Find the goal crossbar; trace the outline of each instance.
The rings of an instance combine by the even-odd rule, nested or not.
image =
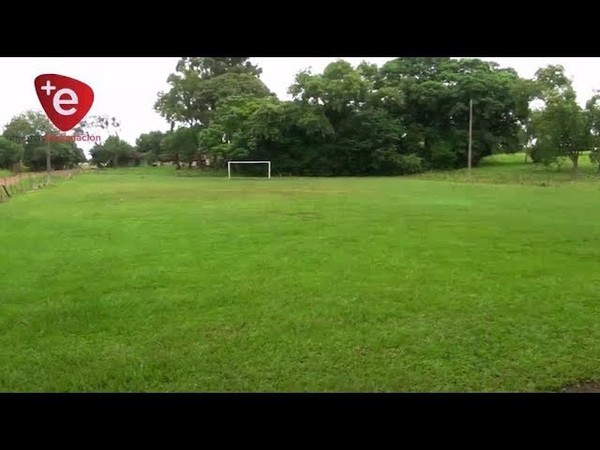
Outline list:
[[[228,161],[228,178],[231,178],[231,165],[234,164],[267,164],[268,168],[268,178],[271,178],[271,161]]]

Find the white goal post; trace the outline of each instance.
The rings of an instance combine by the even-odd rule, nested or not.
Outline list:
[[[271,178],[271,161],[228,161],[228,178],[231,178],[231,165],[234,164],[267,164],[268,170],[268,178]]]

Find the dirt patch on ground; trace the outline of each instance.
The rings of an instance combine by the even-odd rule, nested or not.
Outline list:
[[[17,174],[16,176],[12,176],[3,178],[0,178],[0,185],[9,186],[18,182],[23,178]],[[27,175],[26,177],[22,177],[24,178],[28,177]]]
[[[564,388],[559,392],[570,393],[600,393],[600,381],[592,381],[588,382],[575,383]]]

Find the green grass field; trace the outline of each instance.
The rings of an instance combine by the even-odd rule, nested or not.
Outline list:
[[[569,184],[576,184],[580,185],[587,182],[596,185],[600,179],[597,165],[592,165],[587,152],[579,157],[579,172],[576,180],[572,178],[571,163],[565,157],[559,166],[553,165],[549,167],[539,164],[533,164],[529,159],[526,164],[524,152],[514,154],[501,154],[482,159],[480,167],[474,168],[470,178],[466,169],[460,170],[431,172],[415,176],[414,178],[443,181],[504,184],[519,184],[543,186],[553,186]]]
[[[551,170],[530,181],[521,180],[532,165],[487,163],[466,184],[460,175],[429,174],[414,178],[287,178],[232,180],[215,177],[178,177],[168,168],[110,170],[84,174],[32,193],[18,195],[0,206],[0,391],[188,391],[459,391],[554,391],[571,382],[600,378],[600,232],[599,183],[590,176],[574,184]],[[545,176],[551,183],[546,187],[535,185]]]

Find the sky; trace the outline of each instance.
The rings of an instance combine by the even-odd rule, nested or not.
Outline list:
[[[0,58],[0,131],[15,115],[30,109],[42,111],[33,84],[35,77],[44,73],[56,73],[80,80],[91,86],[96,97],[88,115],[107,115],[116,117],[121,123],[120,136],[133,145],[140,134],[155,130],[166,131],[170,125],[152,109],[158,92],[168,89],[167,78],[175,69],[178,57],[156,57],[52,58],[11,58]],[[583,105],[593,94],[595,89],[600,89],[600,58],[570,57],[498,57],[480,58],[495,61],[503,67],[513,67],[522,77],[531,78],[538,68],[551,64],[562,64],[571,79],[578,96],[579,103]],[[329,63],[341,58],[356,66],[363,60],[380,65],[393,58],[375,57],[259,57],[250,59],[264,70],[260,78],[271,91],[275,92],[280,99],[290,99],[287,91],[298,71],[309,68],[315,73],[321,72]],[[82,143],[81,147],[87,150],[86,145]]]

